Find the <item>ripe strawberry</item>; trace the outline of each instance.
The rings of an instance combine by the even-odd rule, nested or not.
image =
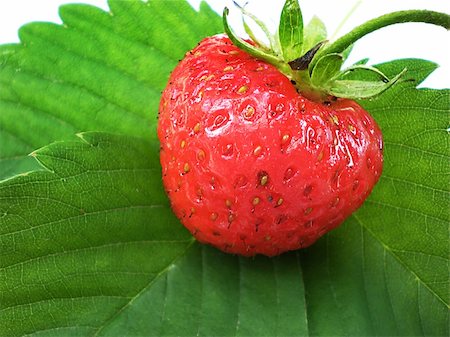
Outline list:
[[[230,37],[220,35],[206,38],[182,60],[173,72],[161,98],[158,133],[161,144],[160,158],[163,172],[163,182],[175,214],[200,242],[208,243],[224,251],[249,256],[260,254],[271,256],[311,245],[320,237],[340,224],[363,203],[380,177],[382,169],[382,134],[374,119],[355,102],[342,97],[367,97],[381,92],[397,81],[400,75],[391,81],[377,70],[363,65],[354,66],[354,70],[372,72],[383,78],[376,91],[372,82],[365,86],[358,81],[356,90],[348,92],[348,85],[357,82],[347,78],[346,70],[339,71],[344,57],[322,53],[321,59],[315,60],[314,56],[324,43],[308,46],[304,56],[292,61],[292,55],[284,59],[278,54],[289,55],[292,45],[278,46],[278,53],[270,54],[256,41],[249,43],[236,38],[227,25],[225,12],[225,29]],[[323,67],[323,57],[332,62],[340,61],[333,73]],[[295,1],[288,0],[282,15],[297,9]],[[308,70],[308,66],[315,62],[315,68]],[[279,32],[281,42],[284,33]]]
[[[209,243],[225,251],[246,255],[262,254],[272,256],[288,250],[309,246],[321,236],[338,225],[363,203],[381,174],[382,164],[382,145],[381,132],[373,119],[357,104],[348,100],[338,100],[329,104],[315,103],[299,95],[289,79],[272,66],[256,59],[234,46],[228,38],[222,35],[204,39],[176,68],[162,97],[158,131],[162,146],[161,157],[164,184],[171,201],[174,212],[199,241]]]

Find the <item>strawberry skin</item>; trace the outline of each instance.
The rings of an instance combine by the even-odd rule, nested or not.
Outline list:
[[[182,60],[172,73],[160,103],[158,134],[161,144],[160,158],[164,185],[175,214],[200,242],[210,244],[226,252],[249,256],[260,254],[271,256],[311,245],[320,237],[340,224],[363,203],[380,177],[382,169],[382,134],[374,119],[353,100],[339,99],[325,104],[313,102],[299,95],[291,81],[272,65],[256,59],[234,46],[226,35],[217,35],[204,40]]]

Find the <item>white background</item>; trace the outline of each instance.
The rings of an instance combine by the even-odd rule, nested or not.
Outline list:
[[[450,88],[450,33],[444,29],[424,24],[409,23],[386,28],[371,34],[358,42],[353,51],[349,62],[368,57],[373,64],[397,58],[412,57],[428,59],[439,64],[440,68],[432,74],[422,86],[437,88]],[[320,17],[325,23],[331,36],[347,13],[358,3],[356,10],[340,31],[339,36],[367,20],[392,11],[407,9],[427,9],[450,13],[450,1],[444,0],[339,0],[300,0],[305,23],[315,14]],[[58,8],[61,4],[77,2],[76,0],[1,0],[0,5],[0,44],[20,41],[17,34],[19,27],[27,22],[36,21],[42,21],[61,22],[58,16]],[[247,0],[249,3],[247,8],[274,27],[278,21],[284,0]],[[206,0],[216,11],[221,12],[225,5],[232,7],[231,1],[217,0]],[[79,0],[78,2],[88,3],[107,10],[106,0]],[[239,33],[238,12],[232,12],[233,19],[232,23]],[[189,0],[197,8],[201,0]],[[244,4],[246,0],[239,0],[239,4]]]

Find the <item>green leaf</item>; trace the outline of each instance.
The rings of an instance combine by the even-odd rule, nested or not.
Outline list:
[[[25,44],[0,46],[0,142],[8,141],[8,153],[24,159],[26,153],[55,140],[62,140],[34,152],[34,157],[46,168],[0,182],[0,336],[20,336],[28,334],[39,336],[168,336],[172,335],[197,336],[283,336],[443,336],[448,334],[449,285],[448,202],[450,194],[448,180],[449,145],[448,138],[449,90],[415,89],[437,66],[423,60],[401,60],[378,66],[379,70],[391,78],[406,68],[405,80],[373,99],[359,102],[376,118],[384,133],[385,159],[383,175],[367,202],[338,229],[330,233],[309,249],[272,258],[239,258],[196,243],[172,215],[162,187],[154,132],[158,99],[155,90],[160,90],[177,59],[199,40],[220,26],[220,18],[203,5],[199,14],[182,1],[151,1],[148,5],[137,1],[110,1],[112,15],[90,6],[73,5],[62,9],[65,26],[32,23],[21,31]],[[358,71],[350,80],[368,79],[373,75]],[[84,129],[110,132],[88,132],[75,139],[73,134]],[[159,56],[168,62],[156,70],[151,67],[161,61]],[[20,159],[10,161],[16,173]],[[32,156],[25,166],[36,167]]]
[[[106,325],[99,335],[105,336],[146,335],[150,333],[159,336],[255,336],[273,336],[277,335],[304,336],[308,334],[308,330],[301,270],[298,254],[293,253],[271,259],[260,257],[253,259],[239,258],[225,254],[204,245],[194,245],[185,256],[177,261],[159,281],[147,289],[113,321]],[[154,315],[149,316],[149,307]]]
[[[170,72],[187,50],[194,47],[202,37],[223,31],[217,16],[204,2],[199,13],[183,1],[152,0],[147,4],[140,1],[110,0],[111,14],[89,5],[64,5],[59,12],[65,26],[48,23],[31,23],[19,29],[21,44],[0,46],[0,143],[6,146],[0,146],[0,179],[35,168],[35,163],[27,157],[28,153],[55,140],[65,139],[74,133],[88,130],[107,131],[155,139],[156,112],[158,108],[160,92],[164,87]]]
[[[325,24],[315,15],[310,21],[304,28],[304,34],[303,46],[301,55],[305,54],[306,52],[310,50],[319,43],[327,39],[327,32]]]
[[[0,229],[0,336],[15,336],[51,329],[62,328],[61,333],[67,328],[91,331],[108,320],[132,300],[144,287],[153,282],[189,248],[194,241],[188,232],[181,227],[171,211],[160,182],[160,167],[157,159],[159,147],[157,143],[127,137],[96,133],[83,133],[78,140],[58,142],[34,152],[33,155],[46,170],[41,172],[35,172],[4,181],[0,186],[0,213],[2,217],[2,225]]]
[[[299,0],[286,0],[281,15],[278,34],[280,45],[283,57],[286,62],[289,62],[298,58],[303,55],[302,51],[303,39],[303,22],[302,15],[298,1]]]

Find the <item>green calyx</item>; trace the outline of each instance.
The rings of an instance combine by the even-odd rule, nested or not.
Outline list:
[[[278,31],[276,35],[271,34],[264,23],[243,8],[236,4],[242,14],[245,31],[252,41],[248,42],[238,37],[229,26],[228,19],[229,9],[225,8],[223,14],[223,22],[225,31],[234,44],[251,55],[274,65],[284,74],[296,83],[296,87],[301,94],[313,100],[320,101],[327,100],[331,97],[337,97],[353,99],[363,99],[373,97],[381,93],[399,81],[407,71],[406,68],[394,77],[389,78],[379,70],[366,64],[367,60],[361,61],[347,68],[343,68],[343,64],[347,58],[353,45],[357,40],[374,31],[393,24],[411,22],[421,22],[441,26],[450,30],[450,16],[443,13],[424,10],[409,10],[390,13],[371,20],[357,27],[347,34],[333,42],[328,41],[325,27],[321,20],[315,17],[305,27],[298,0],[286,0],[281,15]],[[267,38],[268,45],[257,38],[245,20],[251,20],[263,31]],[[353,74],[366,73],[368,80],[355,80]]]

